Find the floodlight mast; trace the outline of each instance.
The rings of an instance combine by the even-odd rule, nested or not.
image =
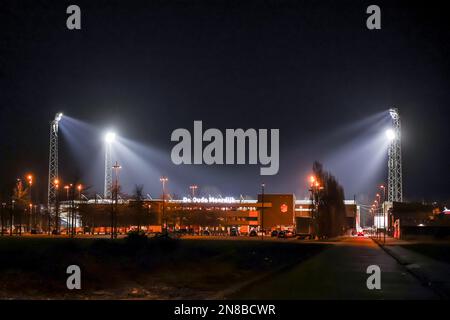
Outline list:
[[[64,114],[58,112],[50,125],[49,161],[48,186],[48,196],[47,207],[49,212],[53,212],[55,208],[57,188],[55,182],[58,181],[58,130],[59,122]]]
[[[115,139],[115,134],[112,132],[108,132],[105,136],[105,169],[104,192],[104,198],[107,199],[112,199],[112,187],[113,189],[112,180],[112,161],[111,150],[112,146],[111,146]]]
[[[388,202],[403,202],[402,189],[402,168],[401,145],[401,125],[400,116],[397,108],[391,108],[389,112],[392,119],[392,129],[394,134],[390,142],[388,152]]]

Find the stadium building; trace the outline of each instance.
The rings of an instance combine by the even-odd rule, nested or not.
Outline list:
[[[165,225],[172,231],[181,231],[197,233],[201,233],[206,230],[213,234],[228,234],[232,228],[246,235],[251,229],[260,230],[289,230],[302,234],[312,233],[312,212],[313,206],[311,200],[297,200],[294,194],[264,194],[264,199],[260,193],[256,200],[238,199],[231,197],[198,197],[178,199],[148,199],[140,201],[128,200],[121,200],[117,206],[117,218],[119,230],[122,233],[138,228],[148,232],[161,232]],[[79,213],[78,224],[78,230],[95,233],[110,233],[110,215],[113,204],[90,200],[76,204]],[[359,229],[360,208],[354,200],[345,200],[346,214],[346,230],[350,232]]]

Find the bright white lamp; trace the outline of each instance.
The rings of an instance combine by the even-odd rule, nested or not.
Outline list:
[[[394,130],[390,129],[387,129],[385,133],[388,140],[391,141],[395,139],[396,138],[396,134],[395,134]]]
[[[116,138],[116,134],[113,132],[107,132],[105,136],[105,140],[107,143],[111,143],[114,142],[115,138]]]

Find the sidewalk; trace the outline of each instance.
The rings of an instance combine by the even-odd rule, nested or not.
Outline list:
[[[299,299],[338,300],[348,299],[357,300],[408,300],[439,299],[438,295],[428,287],[424,286],[390,255],[371,240],[367,238],[352,237],[335,242],[321,253],[287,270],[237,291],[226,296],[227,299],[274,299],[295,300]],[[367,267],[371,265],[378,265],[382,271],[382,285],[380,290],[369,290],[367,286]]]
[[[383,238],[380,242],[375,238],[372,239],[381,246],[383,249],[400,263],[406,267],[409,272],[422,282],[422,284],[427,285],[437,293],[441,298],[448,299],[450,298],[450,265],[444,262],[438,261],[409,249],[405,248],[403,245],[418,243],[415,241],[398,240],[390,237],[386,237],[385,245],[383,245]]]

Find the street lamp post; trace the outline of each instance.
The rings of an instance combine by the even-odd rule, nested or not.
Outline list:
[[[32,203],[29,203],[29,227],[30,235],[32,231],[31,232],[32,228],[32,219],[33,211],[33,207]]]
[[[372,204],[371,209],[371,211],[373,215],[373,225],[375,228],[376,233],[375,236],[377,236],[377,222],[376,213],[376,209],[374,204]]]
[[[190,187],[192,194],[192,200],[195,196],[195,190],[199,187],[196,185],[191,185]]]
[[[70,206],[67,206],[68,203],[70,203],[70,199],[69,195],[70,189],[70,185],[65,185],[64,188],[66,191],[66,210],[67,208],[66,215],[66,234],[69,235],[70,233],[70,223],[69,225],[70,219],[70,214],[71,216],[70,209],[71,209]]]
[[[30,233],[31,233],[33,217],[33,212],[32,208],[33,204],[32,190],[33,180],[33,176],[30,174],[28,174],[26,178],[29,185],[29,204],[30,210],[29,223],[29,227]]]
[[[310,176],[309,183],[310,181],[310,189],[311,195],[312,215],[314,226],[314,231],[313,229],[314,237],[317,236],[318,228],[318,220],[317,222],[318,216],[320,197],[320,191],[324,189],[324,187],[320,185],[320,184],[316,177],[314,176]]]
[[[81,193],[83,186],[80,184],[77,185],[78,195],[78,210],[77,212],[78,214],[75,225],[76,225],[76,224],[80,217],[80,211],[81,197]],[[81,225],[83,234],[84,234],[84,228],[81,224],[81,222],[80,225]]]
[[[4,234],[4,225],[5,221],[4,217],[4,213],[6,205],[6,203],[2,203],[1,206],[1,236],[5,235]]]
[[[165,185],[167,181],[168,183],[168,178],[166,177],[162,177],[161,176],[160,181],[162,184],[162,189],[163,195],[162,193],[163,201],[162,212],[163,222],[166,235],[168,231],[167,220],[165,214]]]
[[[58,236],[60,230],[59,229],[59,180],[57,179],[54,180],[55,192],[55,232]],[[50,215],[50,212],[49,213]]]
[[[22,234],[22,214],[21,210],[22,209],[18,210],[18,218],[19,232],[18,232],[20,237]],[[17,179],[17,186],[19,190],[19,185],[22,186],[22,181],[21,179]]]
[[[261,185],[261,189],[262,195],[261,200],[262,204],[261,209],[261,239],[264,240],[264,226],[263,222],[264,212],[264,199],[265,183],[262,183]]]
[[[70,190],[69,195],[70,193],[70,219],[69,217],[70,225],[70,231],[71,237],[74,237],[75,235],[75,231],[74,226],[75,228],[74,221],[75,223],[74,217],[75,219],[75,189],[73,183],[69,184]]]
[[[13,199],[11,200],[10,215],[10,236],[14,235],[13,234],[13,230],[14,220],[13,222],[14,216],[15,204],[15,200]]]
[[[376,200],[374,200],[374,207],[376,218],[376,238],[379,239],[379,230],[381,226],[381,224],[379,214],[379,208],[378,201]]]
[[[386,225],[389,226],[389,219],[385,219],[387,218],[387,213],[386,211],[386,216],[384,212],[384,211],[386,199],[386,189],[384,185],[380,185],[380,189],[383,190],[383,202],[382,200],[383,206],[383,212],[385,227],[385,233],[386,231]]]

